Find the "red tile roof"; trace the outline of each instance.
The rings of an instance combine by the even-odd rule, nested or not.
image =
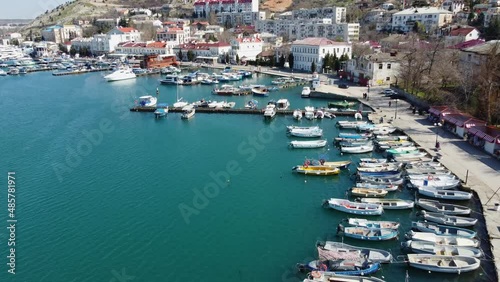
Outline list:
[[[340,45],[349,44],[345,42],[337,42],[330,40],[326,38],[314,37],[310,37],[312,38],[306,38],[301,40],[297,40],[293,42],[293,44],[304,45],[320,46],[325,45]]]
[[[465,36],[467,35],[475,29],[475,28],[470,27],[472,28],[458,28],[451,31],[450,36]]]
[[[474,40],[470,40],[463,42],[459,43],[453,46],[449,47],[451,49],[463,49],[475,46],[484,44],[486,42],[482,39],[472,39]]]
[[[261,42],[263,41],[259,38],[249,37],[245,37],[243,38],[236,38],[236,40],[240,43],[256,43]]]
[[[216,42],[214,43],[198,43],[192,44],[194,43],[183,44],[178,47],[182,49],[209,50],[210,47],[228,47],[232,46],[228,43],[224,42]]]
[[[146,43],[142,42],[121,42],[123,43],[119,43],[118,46],[125,47],[146,47]]]
[[[205,25],[209,25],[209,22],[203,21],[196,21],[191,24],[193,25],[198,25],[196,24]]]
[[[118,29],[123,32],[125,33],[129,33],[137,30],[133,29],[135,28],[125,27],[119,27]]]
[[[166,47],[166,43],[162,42],[154,42],[147,44],[147,47],[150,48],[164,48]]]

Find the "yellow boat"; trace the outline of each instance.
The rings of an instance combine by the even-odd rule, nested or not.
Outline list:
[[[351,161],[350,160],[342,161],[329,162],[324,160],[325,159],[316,160],[312,159],[308,159],[304,162],[304,166],[320,166],[332,168],[337,168],[344,169],[348,167],[351,163]]]
[[[298,173],[309,175],[316,175],[321,176],[336,175],[340,173],[340,169],[338,168],[333,168],[326,166],[296,166],[292,168],[292,170]]]
[[[351,189],[351,195],[355,196],[368,197],[385,197],[387,194],[389,192],[383,189],[363,188],[362,188],[355,187]]]

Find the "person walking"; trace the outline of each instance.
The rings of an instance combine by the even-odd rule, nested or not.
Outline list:
[[[389,107],[391,107],[391,103],[392,104],[390,100],[388,104],[389,104]]]

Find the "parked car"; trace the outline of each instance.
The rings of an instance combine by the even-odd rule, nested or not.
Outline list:
[[[346,89],[350,87],[347,85],[348,84],[343,83],[342,83],[337,86],[340,88]]]
[[[385,89],[383,92],[384,95],[387,96],[392,96],[397,94],[394,90],[390,89]]]

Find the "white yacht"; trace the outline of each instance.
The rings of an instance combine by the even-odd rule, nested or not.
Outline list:
[[[131,69],[125,68],[127,69],[119,69],[110,74],[109,74],[103,77],[109,82],[124,80],[137,78],[136,77],[136,75]]]
[[[279,110],[287,110],[289,108],[290,104],[288,100],[286,99],[279,99],[276,103],[276,109]]]
[[[170,74],[172,75],[167,75],[164,79],[160,80],[160,83],[163,84],[170,84],[177,85],[182,84],[182,77],[181,77],[176,74]]]
[[[273,104],[268,104],[266,108],[264,113],[264,117],[267,119],[273,119],[276,114],[276,106]]]
[[[143,96],[139,97],[139,105],[141,106],[148,107],[152,107],[156,106],[157,102],[157,98],[150,95],[145,95],[147,96]]]
[[[301,97],[304,98],[308,98],[310,95],[311,91],[310,87],[305,86],[304,88],[303,86],[303,89],[301,93]]]
[[[6,76],[7,74],[4,70],[0,69],[0,76]]]
[[[188,119],[192,118],[195,114],[195,109],[193,105],[186,105],[186,106],[182,108],[183,112],[181,116],[182,119]]]

